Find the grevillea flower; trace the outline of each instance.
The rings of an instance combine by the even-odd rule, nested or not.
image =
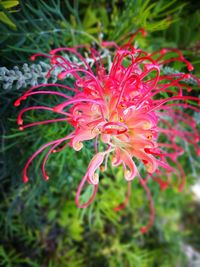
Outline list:
[[[143,234],[152,226],[154,217],[154,207],[150,191],[146,182],[151,179],[158,183],[163,191],[171,182],[172,176],[177,178],[179,190],[183,189],[185,181],[185,174],[177,158],[185,152],[181,143],[186,142],[194,146],[199,156],[199,135],[195,120],[183,110],[188,108],[199,113],[199,98],[188,94],[192,90],[184,81],[191,78],[199,84],[199,79],[190,74],[180,73],[165,75],[162,70],[166,64],[176,61],[182,62],[189,71],[193,71],[193,66],[184,57],[180,51],[172,48],[162,49],[153,53],[148,53],[132,45],[134,34],[127,44],[120,47],[111,42],[102,42],[103,54],[90,47],[79,46],[72,48],[60,48],[51,50],[49,55],[41,54],[36,54],[31,57],[32,61],[37,57],[44,56],[50,60],[52,67],[48,74],[49,77],[53,69],[57,67],[63,68],[58,78],[64,80],[69,78],[74,80],[73,88],[63,84],[43,84],[30,88],[15,102],[15,106],[20,105],[21,101],[30,96],[40,94],[55,95],[60,97],[60,103],[55,106],[32,106],[24,109],[19,113],[17,122],[21,130],[38,125],[65,121],[73,127],[73,131],[64,137],[50,142],[44,145],[29,158],[23,170],[23,182],[28,182],[28,168],[36,156],[48,147],[49,149],[42,163],[42,173],[45,180],[49,178],[45,170],[46,161],[51,153],[59,151],[68,145],[77,151],[82,150],[85,140],[94,140],[94,148],[95,154],[91,160],[85,175],[81,181],[76,194],[76,203],[78,207],[86,207],[94,200],[99,184],[99,171],[106,167],[109,159],[113,167],[122,166],[124,170],[124,177],[128,184],[128,192],[124,203],[118,206],[115,210],[117,211],[124,207],[130,195],[130,183],[133,179],[137,178],[147,194],[150,205],[150,219],[146,226],[140,230]],[[24,113],[30,110],[38,110],[57,114],[59,118],[36,122],[24,125],[22,117]],[[87,203],[80,204],[79,199],[82,189],[86,182],[94,186],[93,194]],[[116,51],[111,64],[105,63],[105,56],[109,46],[114,46]],[[137,163],[144,166],[146,173],[145,177],[142,176]],[[60,91],[52,90],[56,86]],[[111,57],[109,52],[106,57]],[[104,145],[99,146],[99,142]],[[144,31],[140,30],[144,35]]]

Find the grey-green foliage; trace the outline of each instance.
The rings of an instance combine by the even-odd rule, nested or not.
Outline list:
[[[13,88],[17,89],[24,88],[30,86],[34,86],[42,83],[46,83],[49,79],[48,80],[47,74],[51,67],[51,65],[47,63],[40,61],[39,63],[35,64],[30,64],[30,65],[26,63],[20,68],[18,66],[14,66],[12,70],[11,68],[10,70],[5,67],[0,67],[0,80],[2,85],[2,89],[9,90]],[[57,81],[57,76],[61,69],[60,67],[57,67],[52,71],[51,75],[51,79],[52,83]]]

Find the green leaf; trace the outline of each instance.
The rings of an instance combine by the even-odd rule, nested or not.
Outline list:
[[[16,26],[4,12],[0,12],[0,21],[1,21],[6,24],[15,29],[16,29]]]
[[[70,221],[70,225],[69,223],[68,229],[70,236],[73,240],[80,241],[83,239],[82,234],[82,233],[84,229],[82,225],[81,224],[80,220],[78,218],[76,219],[71,219]]]
[[[96,16],[96,13],[89,7],[88,7],[85,14],[83,21],[83,28],[86,29],[90,28],[92,26],[96,23],[98,22],[98,20]]]
[[[0,4],[6,9],[8,9],[18,5],[19,3],[19,1],[15,0],[11,1],[7,0],[9,1],[0,1]]]

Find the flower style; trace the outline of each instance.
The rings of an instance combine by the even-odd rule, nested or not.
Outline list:
[[[146,182],[151,179],[158,183],[163,191],[171,182],[172,173],[177,177],[179,190],[183,189],[185,181],[185,174],[178,160],[179,156],[185,152],[179,141],[190,143],[195,147],[198,154],[200,154],[198,147],[199,137],[196,122],[191,116],[184,112],[184,108],[199,112],[199,98],[189,95],[191,88],[183,81],[193,77],[200,84],[199,79],[192,75],[183,73],[165,75],[162,71],[163,65],[176,61],[180,61],[187,67],[188,71],[193,71],[193,66],[184,57],[180,51],[172,48],[162,49],[153,53],[148,53],[132,45],[134,34],[127,44],[120,47],[111,42],[103,42],[104,51],[108,51],[108,47],[114,45],[117,49],[108,73],[106,70],[105,57],[92,48],[80,46],[72,48],[60,48],[51,50],[49,55],[35,54],[30,58],[34,60],[39,56],[44,56],[50,60],[52,67],[48,74],[50,76],[52,70],[58,66],[62,68],[59,79],[64,80],[68,78],[75,80],[73,88],[63,84],[43,84],[30,88],[15,102],[15,106],[20,105],[21,101],[32,95],[46,94],[59,96],[61,101],[58,105],[52,107],[46,106],[34,106],[25,108],[20,112],[17,120],[20,130],[37,125],[46,124],[62,121],[66,121],[73,127],[73,131],[65,137],[52,141],[44,145],[29,158],[23,170],[23,182],[28,182],[27,170],[33,159],[48,146],[49,150],[45,156],[42,165],[42,173],[45,180],[49,178],[45,170],[46,161],[51,153],[61,151],[67,144],[77,151],[81,150],[86,140],[94,140],[95,155],[91,160],[85,175],[81,181],[76,194],[76,203],[79,208],[87,207],[93,200],[97,192],[99,181],[99,173],[104,163],[106,169],[109,156],[113,167],[122,165],[124,172],[124,176],[128,184],[127,200],[115,209],[117,211],[124,207],[130,195],[130,182],[137,177],[141,185],[147,193],[151,211],[149,221],[145,227],[140,229],[143,234],[152,226],[154,218],[154,207],[150,191]],[[22,117],[24,113],[30,110],[42,110],[58,114],[59,118],[36,122],[24,125]],[[86,182],[94,186],[93,194],[87,203],[80,204],[79,199],[82,189]],[[136,162],[140,162],[146,170],[146,177],[142,178]],[[50,90],[54,86],[66,91],[66,93]],[[103,143],[104,151],[99,151],[99,142]],[[72,62],[70,55],[77,59]],[[87,56],[83,58],[83,50]],[[144,35],[144,30],[139,30]],[[65,52],[65,57],[61,54]]]

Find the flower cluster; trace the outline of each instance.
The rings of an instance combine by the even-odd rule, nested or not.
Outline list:
[[[187,61],[179,50],[167,48],[150,54],[132,45],[133,36],[128,43],[120,47],[114,44],[116,51],[109,72],[100,52],[93,48],[80,46],[72,48],[60,48],[51,50],[49,55],[36,54],[31,57],[32,61],[39,56],[43,56],[49,59],[52,65],[47,75],[50,76],[52,71],[59,66],[62,70],[57,77],[62,80],[69,78],[74,80],[73,88],[60,83],[52,84],[43,84],[32,87],[28,90],[15,102],[15,106],[20,105],[21,101],[32,95],[43,94],[56,95],[60,97],[61,102],[55,106],[34,106],[25,108],[20,112],[17,120],[20,130],[37,125],[66,121],[73,127],[73,131],[64,137],[50,142],[44,145],[29,158],[23,170],[23,181],[28,183],[28,176],[27,171],[34,158],[46,148],[49,148],[42,164],[42,173],[45,180],[49,179],[45,169],[46,161],[51,153],[63,149],[67,144],[77,151],[81,150],[86,140],[94,140],[94,146],[95,154],[91,160],[85,175],[81,181],[76,194],[76,205],[82,208],[88,206],[93,200],[97,192],[99,181],[99,173],[104,163],[104,169],[107,168],[107,162],[110,157],[112,166],[122,166],[124,170],[124,177],[128,183],[128,191],[126,201],[115,209],[119,210],[127,203],[130,192],[130,182],[137,177],[141,185],[147,193],[150,205],[150,219],[147,225],[140,230],[144,233],[153,225],[154,207],[150,191],[146,182],[151,179],[158,183],[163,191],[171,182],[172,174],[177,177],[179,189],[183,189],[185,181],[185,175],[177,157],[184,153],[184,148],[179,144],[184,142],[191,143],[199,153],[198,145],[199,135],[195,121],[191,116],[184,112],[184,109],[190,109],[199,112],[199,99],[188,93],[192,90],[184,81],[191,78],[199,83],[199,79],[192,75],[183,73],[167,74],[162,73],[162,67],[171,62],[178,61],[182,62],[190,72],[194,67]],[[59,117],[55,119],[36,122],[24,125],[22,117],[24,113],[30,110],[41,110],[56,113]],[[82,189],[86,182],[94,186],[93,194],[87,203],[80,204],[79,199]],[[142,164],[146,171],[146,177],[142,177],[136,162]],[[101,44],[105,50],[114,43],[105,42]],[[66,93],[52,90],[54,86],[66,91]],[[68,55],[73,55],[76,60],[71,62]],[[104,145],[99,146],[99,142]],[[66,58],[63,53],[67,54]]]

